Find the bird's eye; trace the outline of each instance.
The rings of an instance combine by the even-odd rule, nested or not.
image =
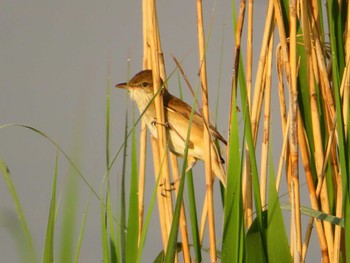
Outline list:
[[[141,85],[143,87],[147,87],[148,86],[148,82],[142,82]]]

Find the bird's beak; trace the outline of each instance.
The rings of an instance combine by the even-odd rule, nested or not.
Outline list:
[[[126,83],[120,83],[114,86],[117,88],[126,89],[128,88],[128,84]]]

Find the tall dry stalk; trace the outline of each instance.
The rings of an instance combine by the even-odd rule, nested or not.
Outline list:
[[[164,188],[158,187],[158,197],[159,213],[163,240],[164,250],[166,252],[168,239],[170,231],[172,219],[172,200],[171,195],[164,198],[163,193],[164,189],[170,189],[170,177],[168,160],[167,155],[166,136],[165,127],[162,125],[157,125],[158,140],[152,139],[152,144],[156,181],[158,181],[158,176],[160,176],[159,182],[164,186]],[[146,54],[144,54],[147,65],[152,69],[153,75],[153,84],[155,93],[156,95],[161,87],[161,76],[165,78],[164,64],[163,57],[159,54],[162,54],[160,42],[156,9],[155,1],[151,0],[144,0],[143,10],[144,20],[144,32],[146,32],[146,41],[144,41],[145,49],[149,48]],[[163,102],[161,93],[154,98],[154,100],[156,111],[156,117],[159,123],[165,123]]]
[[[206,52],[205,43],[204,28],[203,19],[202,0],[196,0],[197,14],[198,45],[199,55],[199,73],[201,82],[202,92],[203,113],[203,117],[204,121],[207,125],[204,129],[205,155],[206,187],[206,192],[208,212],[208,225],[209,231],[210,253],[210,258],[211,262],[217,262],[216,253],[216,247],[215,224],[214,208],[213,193],[213,178],[211,160],[211,137],[209,131],[209,119],[208,96],[207,76],[206,67]]]

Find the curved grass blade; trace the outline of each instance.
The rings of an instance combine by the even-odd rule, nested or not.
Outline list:
[[[84,182],[87,186],[92,192],[95,197],[99,200],[100,200],[100,198],[97,192],[87,180],[82,173],[69,156],[59,145],[57,142],[56,142],[42,131],[36,128],[26,124],[18,123],[7,123],[9,124],[0,125],[0,129],[12,127],[20,127],[28,129],[42,136],[46,139],[52,144],[56,147],[58,148],[59,152],[63,154],[63,155],[72,167],[73,169]]]

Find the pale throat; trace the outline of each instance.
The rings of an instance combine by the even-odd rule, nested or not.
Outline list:
[[[157,138],[157,129],[155,125],[153,125],[153,123],[156,119],[156,115],[154,105],[152,102],[149,106],[149,104],[153,97],[153,93],[146,92],[143,90],[136,88],[137,89],[133,89],[129,90],[130,98],[134,101],[135,101],[139,109],[141,115],[144,111],[143,118],[149,129],[153,137]]]

